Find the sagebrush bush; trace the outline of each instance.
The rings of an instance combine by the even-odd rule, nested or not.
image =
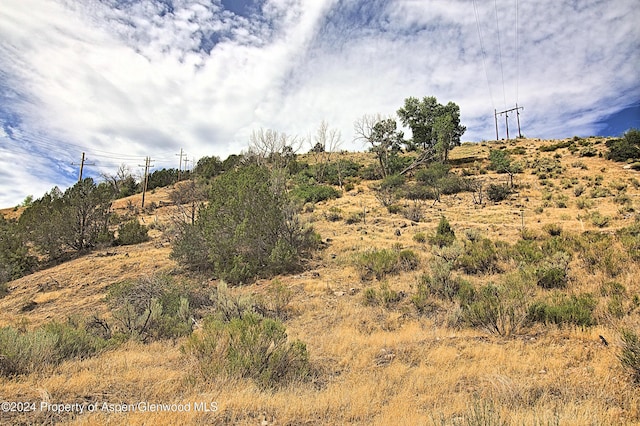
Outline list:
[[[0,374],[9,377],[42,371],[69,359],[81,359],[93,356],[108,345],[107,341],[89,332],[83,325],[72,321],[66,323],[52,322],[31,331],[20,331],[12,327],[0,328]]]
[[[475,241],[469,241],[465,242],[464,253],[458,258],[456,263],[458,267],[462,268],[466,273],[471,274],[490,273],[498,270],[497,264],[498,258],[498,253],[495,245],[490,239],[482,238]]]
[[[561,288],[565,288],[568,282],[569,277],[568,272],[568,266],[570,258],[565,252],[557,252],[549,259],[548,259],[536,269],[536,279],[537,285],[545,289]]]
[[[116,284],[110,287],[107,300],[112,312],[116,330],[127,338],[134,338],[146,342],[152,340],[185,336],[191,332],[191,310],[189,304],[189,294],[186,288],[180,288],[170,277],[158,275],[149,277],[144,277],[136,281],[127,281]]]
[[[379,291],[371,287],[367,288],[363,293],[362,302],[364,306],[383,306],[386,308],[391,308],[403,298],[403,294],[392,289],[387,282],[382,282],[381,281]]]
[[[508,198],[511,193],[511,189],[508,185],[502,184],[490,184],[486,191],[487,198],[491,201],[495,202],[499,202],[504,200]]]
[[[529,323],[528,310],[530,294],[527,289],[526,281],[520,274],[513,274],[506,277],[504,285],[495,285],[490,283],[473,292],[468,294],[466,303],[461,304],[463,309],[463,320],[472,326],[481,328],[492,334],[509,335],[520,332]]]
[[[430,262],[430,274],[423,274],[420,279],[418,287],[423,286],[428,293],[440,299],[447,300],[453,300],[458,294],[462,283],[462,279],[453,275],[451,263],[437,258]]]
[[[229,322],[213,319],[206,319],[200,333],[192,335],[184,346],[184,351],[197,360],[197,369],[202,377],[209,380],[222,375],[240,378],[251,378],[263,389],[277,388],[292,383],[309,379],[312,371],[305,343],[298,340],[290,342],[287,336],[285,327],[280,321],[262,317],[253,313],[247,313],[241,317],[232,318]]]
[[[637,333],[629,329],[624,329],[621,333],[621,338],[623,343],[619,358],[622,365],[629,373],[632,381],[637,385],[640,385],[640,338]]]
[[[567,324],[585,327],[592,326],[596,324],[593,312],[597,304],[597,300],[590,294],[581,294],[568,297],[565,295],[558,295],[550,302],[538,301],[533,303],[529,308],[529,318],[533,321],[540,322],[545,324],[552,323],[562,326]]]
[[[355,263],[356,267],[360,270],[360,276],[363,281],[372,279],[374,276],[378,281],[388,274],[396,274],[402,271],[414,270],[419,265],[419,260],[416,254],[411,250],[392,250],[383,249],[379,250],[368,250],[356,256]]]

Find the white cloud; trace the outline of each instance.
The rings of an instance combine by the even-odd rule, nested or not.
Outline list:
[[[315,129],[322,119],[342,131],[345,148],[362,149],[361,145],[351,143],[353,121],[365,113],[394,114],[407,96],[437,96],[441,102],[454,101],[461,106],[463,123],[469,127],[464,139],[490,139],[494,133],[493,108],[511,107],[517,101],[526,108],[520,116],[526,136],[555,137],[595,133],[600,119],[640,99],[637,69],[640,34],[637,7],[625,0],[572,3],[549,0],[519,2],[518,53],[516,58],[514,1],[476,2],[468,0],[330,0],[264,0],[254,14],[239,16],[223,9],[220,1],[175,0],[172,7],[158,0],[127,1],[109,0],[4,0],[0,13],[0,138],[6,151],[0,160],[0,169],[11,170],[8,153],[51,157],[59,164],[52,170],[45,160],[36,169],[1,174],[0,205],[14,204],[28,193],[38,196],[55,184],[72,184],[75,171],[70,165],[84,149],[101,163],[125,161],[135,167],[147,154],[156,160],[156,167],[177,167],[176,153],[183,147],[190,158],[205,155],[226,156],[244,149],[251,130],[262,126],[304,136]],[[484,42],[489,88],[480,48],[474,2]],[[28,176],[37,176],[40,186],[25,185]],[[500,19],[500,50],[497,45],[496,12]],[[20,129],[12,138],[2,127]]]

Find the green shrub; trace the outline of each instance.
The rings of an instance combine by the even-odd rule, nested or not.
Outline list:
[[[592,314],[597,304],[596,299],[590,294],[581,294],[568,297],[565,295],[559,295],[550,303],[539,301],[533,303],[529,309],[529,318],[533,321],[540,322],[545,324],[552,323],[562,326],[567,324],[585,327],[592,326],[597,324]]]
[[[117,245],[131,245],[149,241],[148,229],[145,225],[141,224],[135,219],[119,224],[118,231],[118,237],[113,243]]]
[[[440,247],[450,246],[456,240],[455,234],[448,221],[445,216],[441,216],[435,235],[430,238],[430,243],[435,246]]]
[[[349,224],[354,224],[362,222],[363,218],[363,213],[359,212],[358,212],[350,214],[345,220],[345,223],[351,225]]]
[[[356,256],[355,265],[360,271],[360,276],[363,281],[368,280],[374,277],[379,280],[388,274],[396,274],[402,271],[407,271],[415,269],[419,263],[417,255],[411,250],[403,250],[399,251],[382,249],[383,250],[369,250]]]
[[[640,159],[640,130],[636,129],[630,129],[624,134],[622,139],[609,140],[606,145],[609,149],[607,156],[608,159],[621,162],[631,160]]]
[[[342,210],[337,207],[331,207],[325,214],[326,221],[327,220],[331,222],[335,222],[338,221],[342,219]]]
[[[92,356],[107,346],[107,341],[88,332],[83,326],[70,321],[69,323],[61,323],[53,322],[31,331],[19,331],[12,327],[0,328],[0,374],[7,377],[38,372],[58,364],[65,360],[74,358],[81,359]]]
[[[391,204],[386,206],[387,207],[387,211],[392,214],[397,214],[401,212],[402,211],[402,207],[399,205],[395,204]]]
[[[291,192],[293,196],[305,202],[317,203],[318,202],[341,197],[341,192],[330,186],[314,184],[302,184],[293,189]]]
[[[248,166],[218,175],[211,184],[209,204],[200,210],[194,225],[181,227],[171,255],[191,268],[211,270],[216,278],[223,279],[234,284],[246,283],[256,279],[300,270],[302,263],[318,247],[319,237],[311,228],[303,225],[298,215],[297,208],[277,179],[273,179],[270,171],[264,167]],[[197,249],[197,255],[193,255],[188,248],[193,244]]]
[[[608,226],[610,219],[608,216],[604,216],[599,213],[598,211],[595,211],[591,213],[590,217],[591,223],[600,228],[602,228]]]
[[[425,243],[427,240],[426,234],[423,232],[417,232],[412,238],[415,242],[420,243]]]
[[[457,260],[457,266],[463,269],[466,273],[471,274],[489,273],[497,270],[498,255],[495,244],[490,240],[486,238],[482,238],[478,240],[465,242],[465,252]]]
[[[499,202],[504,200],[509,197],[511,193],[511,189],[508,185],[502,184],[490,184],[486,191],[487,198],[491,201],[495,202]]]
[[[621,353],[619,354],[619,358],[622,365],[629,373],[633,382],[638,385],[640,385],[640,338],[637,333],[629,329],[622,330],[621,337],[623,343]]]
[[[420,288],[421,286],[431,295],[444,300],[453,300],[459,293],[462,283],[462,278],[452,276],[452,265],[448,262],[437,258],[430,263],[430,274],[423,274],[420,279],[418,286]]]
[[[311,367],[306,345],[298,340],[290,342],[287,336],[285,327],[281,322],[251,313],[248,313],[239,318],[234,318],[228,322],[212,319],[206,320],[200,333],[191,335],[183,350],[197,360],[196,366],[201,376],[206,379],[214,379],[221,374],[239,378],[251,378],[261,387],[267,389],[278,388],[288,384],[310,379]]]
[[[561,252],[556,252],[552,258],[544,262],[541,266],[536,269],[536,275],[537,285],[545,289],[561,288],[565,288],[568,282],[568,264],[570,259],[569,256]]]
[[[154,340],[184,336],[191,332],[191,310],[189,304],[189,294],[187,290],[179,288],[169,277],[158,275],[149,277],[144,277],[136,281],[127,281],[116,284],[109,288],[107,301],[111,309],[117,332],[128,338],[136,338],[144,342]]]
[[[562,141],[564,142],[560,142],[553,144],[540,146],[539,149],[540,152],[552,152],[562,148],[567,148],[573,145],[575,141]]]
[[[467,303],[462,304],[463,312],[463,318],[470,326],[482,328],[490,333],[501,335],[509,335],[520,332],[528,323],[528,302],[529,296],[526,290],[526,283],[517,273],[506,277],[505,285],[488,284],[482,287],[476,292],[471,293],[472,299],[468,297]]]

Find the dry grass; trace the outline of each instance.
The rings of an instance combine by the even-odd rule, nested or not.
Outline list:
[[[425,219],[417,224],[387,212],[374,197],[366,181],[339,199],[316,204],[313,212],[304,214],[329,245],[317,254],[304,274],[278,277],[293,293],[286,324],[289,337],[306,342],[316,374],[314,380],[271,391],[260,390],[252,381],[223,377],[208,382],[196,375],[192,359],[181,353],[182,340],[145,345],[132,342],[91,359],[66,362],[48,372],[14,379],[0,378],[3,400],[66,403],[186,403],[192,410],[186,413],[87,413],[76,415],[40,412],[16,415],[0,413],[0,423],[149,424],[311,425],[316,424],[458,424],[479,411],[486,421],[501,419],[505,424],[640,424],[640,391],[629,382],[618,360],[620,327],[640,329],[639,309],[621,318],[611,315],[606,307],[611,298],[600,294],[603,284],[614,280],[625,287],[628,296],[640,293],[640,268],[637,262],[626,262],[618,266],[623,269],[614,279],[600,271],[589,273],[577,257],[570,262],[569,295],[590,292],[600,297],[595,313],[599,325],[589,328],[530,325],[521,333],[506,337],[491,335],[477,329],[455,326],[455,304],[437,300],[435,312],[421,317],[409,301],[418,279],[433,256],[431,246],[412,240],[417,231],[431,236],[444,213],[460,239],[471,228],[492,239],[514,243],[520,236],[523,210],[526,228],[543,236],[545,224],[558,224],[566,233],[593,230],[610,232],[633,223],[611,196],[595,199],[592,209],[610,217],[609,225],[601,230],[586,217],[585,210],[577,208],[573,187],[562,188],[562,179],[576,179],[589,190],[596,184],[587,180],[603,175],[602,188],[623,182],[634,209],[640,208],[639,191],[630,181],[640,175],[599,157],[577,157],[564,148],[554,152],[539,152],[537,148],[557,141],[518,140],[527,154],[513,156],[523,163],[560,153],[565,172],[552,180],[554,197],[566,194],[568,207],[544,206],[546,186],[528,169],[517,177],[519,192],[498,205],[474,206],[469,193],[443,197],[441,203],[423,205]],[[11,294],[0,301],[0,325],[16,324],[26,320],[33,326],[72,315],[106,314],[105,289],[114,282],[177,268],[168,257],[170,248],[159,230],[152,241],[138,246],[122,247],[91,254],[10,283]],[[363,306],[362,293],[368,287],[379,288],[377,280],[363,282],[353,264],[354,255],[370,248],[391,248],[395,246],[414,250],[422,262],[418,270],[385,277],[388,287],[408,295],[391,308]],[[459,167],[474,171],[485,165],[489,150],[505,144],[510,150],[517,145],[494,142],[463,146],[452,151],[452,159],[476,157]],[[367,210],[364,222],[349,225],[325,220],[323,214],[333,207],[341,208],[344,217]],[[171,209],[163,207],[146,218],[170,226]],[[266,280],[233,291],[263,295],[270,281]],[[195,403],[216,402],[216,412],[194,412]],[[475,284],[501,280],[499,275],[466,277]],[[478,174],[489,182],[504,181],[504,175]],[[29,313],[20,311],[29,301],[38,303]],[[167,200],[165,192],[157,191],[158,200]],[[534,288],[535,296],[544,295],[546,290]],[[600,334],[609,341],[608,347],[600,343]],[[581,161],[587,169],[571,165]]]

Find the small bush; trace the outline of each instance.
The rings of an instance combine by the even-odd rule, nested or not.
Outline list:
[[[568,264],[570,259],[569,256],[561,252],[557,252],[552,258],[536,269],[536,273],[537,285],[545,289],[561,288],[565,288],[568,282]]]
[[[107,341],[91,334],[81,325],[71,321],[67,323],[52,322],[32,331],[19,331],[12,327],[0,328],[0,374],[6,377],[33,373],[57,365],[65,360],[74,358],[81,359],[92,356],[107,346]]]
[[[545,225],[541,228],[551,236],[559,236],[562,232],[562,227],[559,225],[554,223],[550,223]]]
[[[345,220],[346,225],[347,224],[354,224],[362,222],[363,218],[363,214],[359,212],[357,213],[353,213],[348,216]]]
[[[540,301],[533,303],[529,309],[529,318],[533,321],[540,322],[545,324],[552,323],[560,326],[570,324],[584,327],[593,326],[596,322],[593,316],[593,312],[597,304],[596,299],[590,294],[582,294],[568,297],[564,295],[560,295],[551,303]]]
[[[629,329],[627,329],[622,331],[621,336],[623,343],[621,353],[619,354],[619,358],[622,365],[629,373],[633,382],[637,385],[640,385],[640,338],[637,333]]]
[[[402,207],[399,205],[395,204],[391,204],[386,206],[388,212],[392,214],[397,214],[401,212],[402,212]]]
[[[407,219],[413,222],[420,222],[424,217],[421,205],[416,200],[412,205],[403,210],[403,216]]]
[[[456,240],[455,234],[448,221],[445,216],[442,216],[439,222],[438,226],[436,230],[436,234],[430,238],[430,243],[435,246],[440,247],[450,246]]]
[[[342,210],[336,207],[332,207],[325,213],[325,217],[327,221],[333,222],[338,221],[342,219]]]
[[[604,216],[599,213],[600,212],[594,211],[590,216],[591,223],[600,228],[602,228],[608,226],[610,219],[608,216]]]
[[[486,192],[487,198],[491,201],[495,202],[499,202],[504,200],[508,198],[511,193],[511,189],[508,185],[502,184],[490,184]]]
[[[291,191],[292,195],[300,199],[304,202],[308,202],[315,203],[341,197],[341,192],[332,187],[326,185],[308,184],[304,184],[298,186]]]
[[[356,266],[360,271],[360,276],[363,281],[368,280],[374,277],[379,280],[388,274],[396,274],[402,271],[408,271],[416,268],[419,262],[416,254],[411,250],[404,250],[400,251],[381,249],[383,250],[370,250],[358,255],[355,262]]]
[[[118,231],[118,236],[114,243],[117,245],[129,245],[138,244],[149,240],[148,229],[145,225],[141,224],[135,219],[119,224]]]
[[[471,294],[472,298],[467,303],[462,305],[463,311],[463,318],[470,326],[479,327],[493,334],[504,335],[509,335],[520,332],[528,323],[528,295],[526,289],[526,284],[520,275],[514,274],[506,277],[504,285],[497,286],[491,283],[484,286],[479,290]]]
[[[248,313],[240,318],[234,318],[228,322],[211,319],[206,319],[201,333],[192,335],[184,347],[184,351],[196,359],[199,372],[205,379],[214,378],[221,374],[241,378],[251,378],[261,387],[267,389],[277,388],[294,382],[307,380],[310,376],[311,367],[309,361],[309,356],[305,344],[299,340],[289,341],[283,324],[276,320],[265,318],[253,313]]]
[[[466,273],[471,274],[489,273],[497,270],[497,265],[498,257],[495,245],[492,241],[486,238],[482,238],[472,242],[465,242],[465,252],[457,260],[457,266],[463,269]]]
[[[366,306],[383,306],[386,308],[391,308],[403,298],[403,294],[390,288],[389,284],[385,282],[381,282],[379,291],[369,287],[363,293],[362,303]]]
[[[420,243],[425,243],[427,240],[426,234],[423,232],[417,232],[412,238],[415,242]]]
[[[453,300],[458,294],[462,284],[462,280],[458,277],[454,277],[452,274],[452,266],[450,263],[440,259],[436,259],[430,263],[431,274],[422,274],[418,287],[423,287],[427,290],[429,294],[433,295],[440,299],[447,300]]]
[[[184,289],[180,289],[169,277],[163,276],[143,277],[137,281],[127,281],[116,284],[109,289],[107,300],[111,308],[117,331],[127,338],[134,338],[139,339],[143,342],[165,338],[172,338],[186,335],[191,332],[191,312],[189,304],[189,293]]]

